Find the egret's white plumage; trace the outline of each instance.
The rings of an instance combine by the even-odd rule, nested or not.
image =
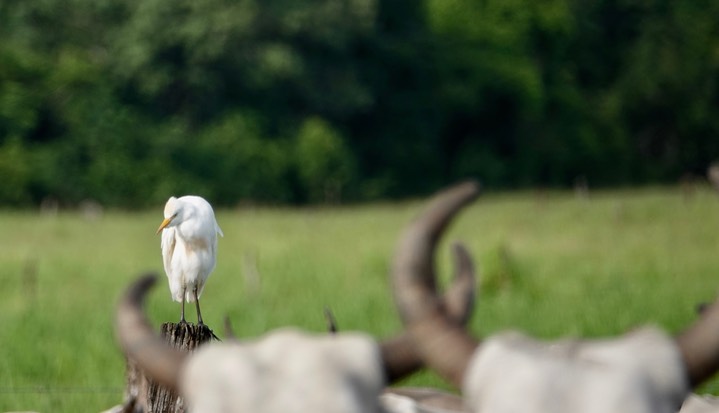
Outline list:
[[[199,299],[206,281],[216,265],[217,235],[224,236],[216,221],[212,207],[206,200],[198,196],[184,196],[179,198],[172,197],[167,201],[164,211],[164,219],[157,232],[162,231],[161,247],[162,251],[164,268],[168,278],[172,299],[182,303],[182,316],[181,321],[185,322],[184,313],[184,303],[195,301],[198,314],[198,323],[202,323],[199,305]]]

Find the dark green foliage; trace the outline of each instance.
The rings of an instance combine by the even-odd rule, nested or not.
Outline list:
[[[450,181],[473,175],[492,187],[569,186],[580,176],[595,186],[677,181],[685,173],[701,174],[719,154],[719,28],[719,3],[708,0],[689,2],[603,0],[593,3],[559,0],[538,3],[525,0],[400,0],[210,1],[121,0],[23,1],[0,2],[0,205],[29,205],[51,197],[71,206],[89,198],[111,206],[138,207],[161,202],[172,194],[194,193],[209,196],[215,204],[334,202],[423,195]]]

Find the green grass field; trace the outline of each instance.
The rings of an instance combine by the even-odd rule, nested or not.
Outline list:
[[[676,187],[633,191],[594,192],[588,200],[576,199],[572,193],[487,194],[459,216],[444,240],[437,258],[444,283],[450,276],[449,241],[464,240],[482,274],[478,301],[470,329],[484,336],[504,329],[520,329],[542,338],[615,335],[642,324],[653,323],[675,333],[694,319],[696,303],[713,299],[719,289],[719,195],[701,188],[687,200]],[[99,220],[88,220],[73,212],[44,217],[34,212],[5,212],[0,214],[0,411],[81,412],[99,411],[121,402],[125,363],[114,341],[112,313],[119,294],[139,273],[149,270],[160,272],[161,281],[151,294],[146,310],[155,325],[179,319],[179,303],[171,302],[161,263],[159,237],[154,233],[162,218],[161,207],[142,213],[107,212]],[[323,306],[332,308],[341,330],[362,330],[381,338],[397,333],[400,327],[388,287],[387,270],[399,231],[424,205],[419,201],[409,203],[309,209],[243,209],[218,211],[217,218],[226,236],[219,241],[218,265],[205,290],[201,301],[205,321],[222,337],[222,318],[229,314],[238,336],[253,337],[280,326],[294,325],[310,331],[324,331]],[[447,386],[432,374],[420,374],[407,382],[416,385]],[[195,321],[194,307],[188,306],[189,321]],[[710,384],[705,390],[714,391],[717,386]]]

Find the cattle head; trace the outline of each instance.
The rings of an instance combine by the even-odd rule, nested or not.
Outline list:
[[[477,196],[477,186],[469,182],[438,194],[420,215],[408,226],[399,240],[392,269],[392,283],[395,300],[404,325],[424,363],[463,390],[469,407],[475,412],[559,412],[570,411],[613,412],[673,412],[678,408],[690,389],[702,383],[719,369],[719,304],[714,303],[702,315],[701,319],[674,338],[655,328],[643,328],[625,335],[604,340],[564,340],[556,342],[543,342],[519,333],[503,333],[481,341],[446,317],[437,298],[433,256],[442,233],[456,213]]]

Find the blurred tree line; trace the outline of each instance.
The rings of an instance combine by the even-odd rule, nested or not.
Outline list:
[[[568,186],[580,175],[596,186],[672,182],[686,172],[701,173],[719,153],[719,2],[708,0],[681,2],[665,0],[424,0],[174,0],[2,0],[0,12],[0,205],[30,205],[49,197],[71,205],[89,197],[109,206],[138,207],[163,201],[171,194],[198,193],[223,206],[245,201],[299,203],[418,195],[465,176],[476,176],[493,187]]]

